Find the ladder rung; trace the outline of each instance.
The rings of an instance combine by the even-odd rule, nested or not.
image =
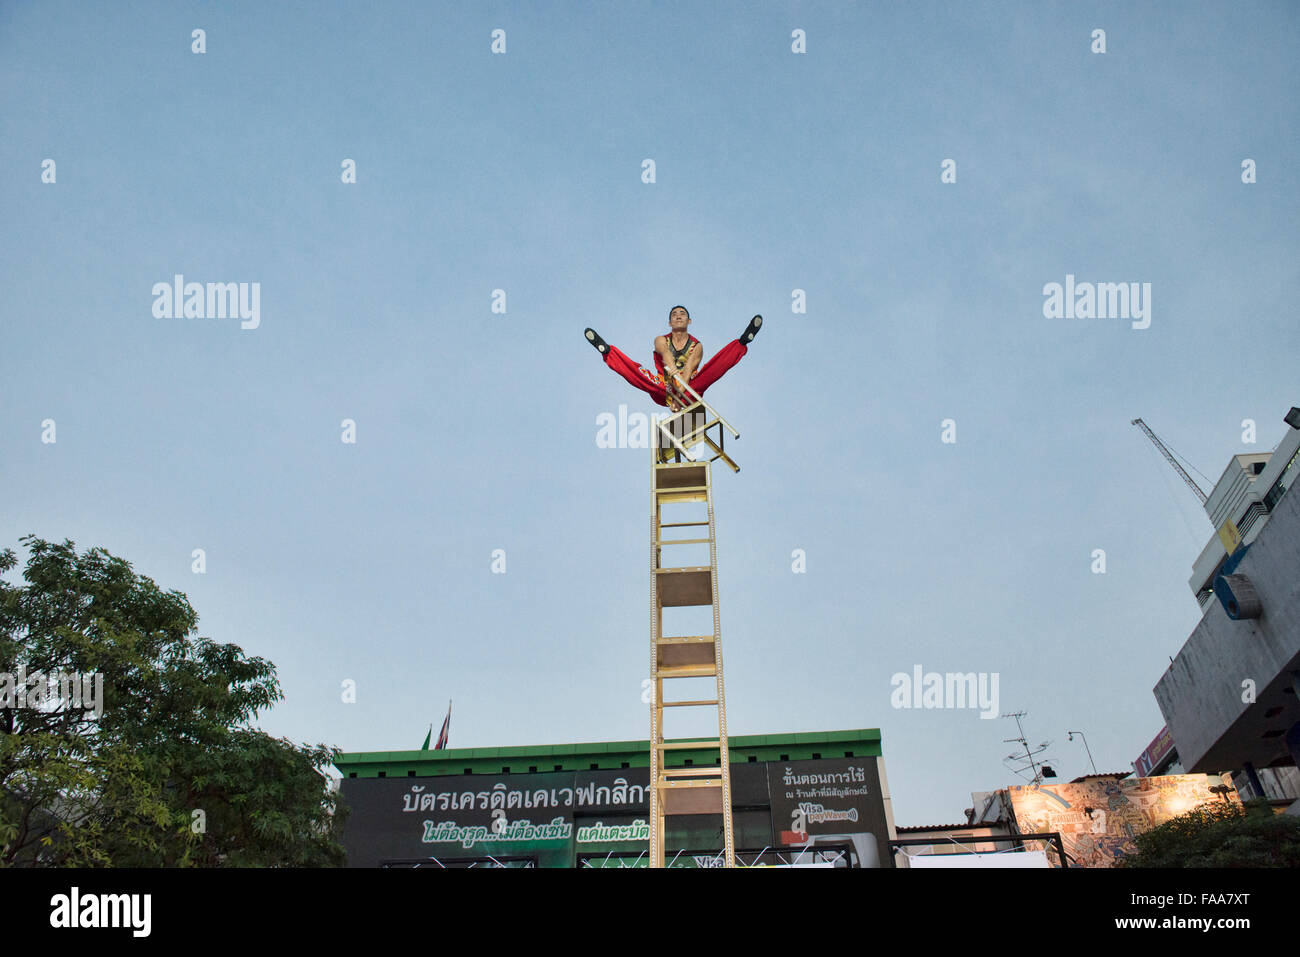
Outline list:
[[[717,738],[712,740],[689,742],[664,742],[659,745],[660,750],[679,750],[720,749],[720,742]]]
[[[711,643],[716,639],[711,635],[703,635],[701,636],[684,636],[662,637],[657,639],[657,644],[696,644]]]
[[[681,487],[655,490],[654,494],[659,505],[702,503],[707,501],[709,493],[707,487],[699,487],[685,486]]]
[[[660,678],[714,677],[717,673],[715,664],[714,664],[660,666],[653,677]]]
[[[711,538],[697,538],[695,539],[667,540],[661,539],[657,539],[653,542],[655,546],[664,546],[680,544],[712,543]]]
[[[718,702],[717,699],[701,699],[699,700],[688,700],[674,701],[670,702],[666,701],[661,703],[661,707],[690,706],[717,706]]]
[[[666,778],[705,778],[712,777],[720,781],[721,766],[689,766],[685,767],[665,768],[660,770],[660,783]]]
[[[693,490],[688,488],[684,490],[678,489],[662,490],[655,493],[659,505],[701,503],[706,502],[708,493],[704,490]]]
[[[699,521],[695,522],[683,522],[661,523],[659,527],[662,528],[678,527],[697,526],[706,526],[710,523],[707,521]]]
[[[673,781],[661,779],[659,785],[660,788],[669,788],[673,789],[682,788],[707,788],[720,789],[721,785],[720,777],[711,779],[690,779]]]

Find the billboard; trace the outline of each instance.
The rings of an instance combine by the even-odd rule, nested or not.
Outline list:
[[[1134,764],[1138,777],[1149,776],[1174,749],[1174,742],[1171,734],[1166,724],[1142,753]]]
[[[462,857],[530,857],[540,866],[568,867],[601,854],[625,864],[649,847],[648,767],[543,773],[392,778],[345,778],[339,794],[350,808],[343,839],[350,866],[373,867],[399,862]],[[736,848],[760,848],[789,843],[852,843],[863,866],[892,866],[892,857],[878,854],[889,840],[875,758],[776,763],[733,763],[731,771],[734,840]],[[671,816],[666,821],[669,847],[704,850],[721,846],[721,814]]]
[[[1008,794],[1020,833],[1059,832],[1072,867],[1113,867],[1119,858],[1136,850],[1135,836],[1203,804],[1224,800],[1240,803],[1235,791],[1219,795],[1209,789],[1223,783],[1218,776],[1194,774],[1123,779],[1099,778],[1068,784],[1008,787]]]
[[[877,761],[875,757],[855,758],[766,764],[774,845],[851,843],[855,848],[862,867],[893,867],[892,854],[880,852],[888,847],[889,838]]]

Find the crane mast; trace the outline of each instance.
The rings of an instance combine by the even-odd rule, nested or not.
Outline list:
[[[1203,507],[1207,501],[1207,496],[1188,474],[1173,457],[1165,446],[1140,417],[1130,423],[1139,426],[1146,435],[1178,473],[1186,484],[1195,492]]]

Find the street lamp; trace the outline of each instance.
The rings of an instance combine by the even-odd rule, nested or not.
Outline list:
[[[1068,740],[1072,742],[1074,734],[1079,734],[1084,743],[1094,775],[1098,773],[1085,737],[1084,733],[1080,731],[1072,731],[1068,733]]]

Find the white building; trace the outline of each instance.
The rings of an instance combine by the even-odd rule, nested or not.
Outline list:
[[[1292,426],[1272,452],[1234,456],[1204,506],[1218,532],[1202,552],[1189,583],[1205,613],[1154,690],[1181,763],[1188,772],[1219,773],[1243,769],[1255,792],[1267,795],[1269,788],[1260,781],[1257,770],[1300,765],[1300,569],[1300,494],[1286,494],[1300,471],[1300,411],[1294,409],[1287,419]]]
[[[1204,505],[1213,527],[1221,530],[1230,520],[1239,533],[1243,543],[1249,545],[1258,537],[1278,501],[1293,482],[1300,467],[1300,430],[1291,428],[1272,452],[1234,455]],[[1229,556],[1224,542],[1218,534],[1212,536],[1195,562],[1189,585],[1204,612],[1213,598],[1213,581]]]

